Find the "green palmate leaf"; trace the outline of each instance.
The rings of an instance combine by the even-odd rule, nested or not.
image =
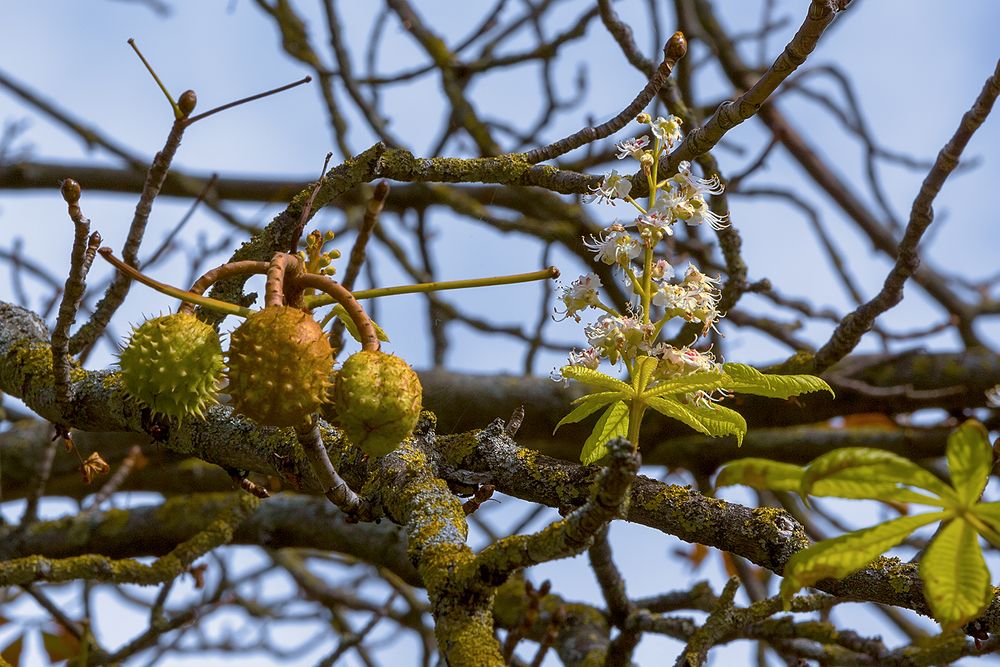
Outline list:
[[[350,316],[348,316],[346,309],[341,305],[337,303],[332,310],[336,317],[340,319],[348,332],[354,340],[360,342],[361,340],[360,334],[355,324]],[[378,340],[385,342],[389,342],[389,338],[380,326],[373,322]]]
[[[620,393],[616,392],[603,392],[583,397],[583,399],[571,412],[562,418],[553,431],[554,434],[562,425],[569,423],[575,423],[584,419],[603,407],[618,399]]]
[[[816,543],[792,556],[786,564],[780,589],[780,593],[787,608],[791,597],[803,587],[811,585],[825,578],[842,578],[864,567],[884,552],[902,542],[911,532],[924,525],[951,517],[951,513],[939,511],[900,518],[868,528]]]
[[[977,532],[973,526],[960,517],[949,522],[934,538],[920,560],[919,572],[924,585],[924,593],[934,617],[947,629],[956,628],[979,616],[992,599],[993,591],[988,570],[979,544]]]
[[[643,399],[650,407],[664,415],[682,422],[694,429],[704,434],[716,437],[735,435],[740,446],[747,429],[745,420],[739,413],[721,406],[706,407],[694,404],[683,404],[673,399],[660,397],[652,397]]]
[[[581,366],[568,365],[561,368],[560,372],[563,377],[576,380],[584,384],[601,388],[613,391],[622,391],[627,392],[627,396],[632,394],[632,386],[622,381],[595,370]]]
[[[918,492],[901,486],[902,482],[892,481],[896,472],[894,464],[877,464],[865,467],[846,469],[814,482],[809,492],[812,496],[825,497],[831,496],[852,499],[868,499],[886,502],[914,503],[942,507],[949,504],[934,496]]]
[[[637,358],[633,373],[632,384],[633,391],[637,394],[642,393],[648,385],[653,373],[656,369],[659,360],[646,356]]]
[[[716,372],[698,372],[662,382],[643,392],[643,398],[687,393],[698,390],[710,391],[718,388],[727,386],[728,378],[724,373]]]
[[[827,391],[834,396],[832,388],[820,378],[812,375],[787,375],[765,374],[750,366],[736,363],[725,363],[722,368],[732,381],[724,388],[740,393],[757,395],[774,398],[786,398],[816,391]]]
[[[974,420],[967,420],[949,435],[947,447],[947,459],[952,483],[961,502],[967,506],[976,502],[983,492],[993,465],[993,453],[988,441],[988,435],[982,424]]]
[[[743,485],[758,489],[768,489],[778,491],[798,491],[803,470],[801,466],[773,461],[769,459],[757,458],[746,458],[731,462],[723,467],[717,476],[716,483],[717,488],[732,485]]]
[[[868,468],[848,469],[814,483],[809,493],[814,496],[915,503],[941,506],[936,498],[920,494],[885,481],[878,465]],[[750,458],[731,462],[722,469],[716,481],[717,487],[735,484],[741,484],[760,489],[795,492],[799,491],[805,467],[763,459]]]
[[[610,406],[598,420],[593,431],[585,443],[581,455],[581,462],[586,465],[598,461],[607,454],[606,444],[615,437],[626,437],[628,432],[629,416],[629,408],[623,401],[617,401]]]
[[[588,402],[595,399],[607,399],[611,400],[617,398],[625,400],[632,396],[621,391],[605,391],[587,394],[571,401],[571,405],[576,405],[584,402]]]
[[[989,503],[976,503],[971,509],[970,522],[974,522],[979,532],[995,546],[1000,547],[1000,502],[991,502]]]
[[[882,449],[855,447],[837,449],[817,458],[806,467],[800,486],[800,494],[804,497],[812,492],[812,488],[818,481],[835,476],[845,479],[845,471],[855,468],[857,477],[864,481],[866,477],[871,477],[871,482],[897,484],[922,488],[938,496],[949,505],[958,501],[953,489],[931,473],[907,459]],[[883,498],[877,495],[860,496],[883,500],[898,500],[898,497]],[[877,476],[863,470],[878,465]]]

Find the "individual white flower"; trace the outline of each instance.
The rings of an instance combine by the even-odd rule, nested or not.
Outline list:
[[[616,147],[618,151],[617,158],[620,159],[630,156],[638,160],[641,158],[644,151],[650,142],[648,136],[643,135],[637,138],[627,139],[619,143]]]
[[[672,224],[675,221],[671,213],[653,209],[636,217],[634,223],[645,244],[651,247],[656,245],[664,236],[673,236]]]
[[[656,200],[652,207],[652,210],[659,211],[675,220],[682,219],[686,219],[691,216],[692,209],[689,202],[689,198],[682,188],[673,182],[669,181],[658,193]]]
[[[604,236],[592,236],[590,242],[584,241],[585,247],[595,253],[595,259],[609,265],[617,264],[623,267],[641,254],[642,250],[638,241],[628,233],[622,225],[616,223],[609,227]]]
[[[568,364],[571,366],[579,366],[595,370],[599,367],[600,361],[597,350],[593,348],[589,348],[581,351],[574,349],[568,354]]]
[[[651,130],[654,136],[664,145],[668,148],[672,148],[675,143],[680,140],[681,135],[680,126],[683,120],[672,115],[667,118],[661,117],[657,117],[651,124]]]
[[[657,259],[652,265],[650,273],[654,280],[661,280],[673,278],[676,272],[666,259]]]
[[[598,291],[602,285],[599,277],[592,272],[579,277],[568,286],[559,286],[563,293],[559,296],[565,307],[565,312],[555,311],[565,318],[572,317],[575,321],[580,322],[579,311],[599,303]]]
[[[985,392],[988,406],[995,408],[1000,408],[1000,383]]]
[[[593,194],[587,195],[582,199],[588,203],[595,201],[607,201],[613,204],[613,200],[617,198],[623,199],[628,196],[632,186],[631,181],[620,174],[616,170],[612,170],[611,174],[606,175],[603,180],[601,185],[591,188]]]
[[[650,350],[649,356],[656,357],[660,360],[656,371],[657,375],[667,379],[681,375],[686,375],[696,372],[703,372],[720,371],[721,367],[715,360],[714,355],[709,351],[703,352],[687,347],[677,348],[666,343],[659,343]]]
[[[709,180],[694,176],[691,169],[691,163],[688,161],[682,161],[678,166],[678,173],[675,180],[681,184],[691,188],[701,194],[720,194],[724,191],[724,187],[719,179],[718,175],[713,175]]]
[[[685,220],[686,225],[696,226],[706,223],[714,230],[726,229],[730,224],[726,216],[721,216],[711,211],[706,202],[700,196],[691,198],[689,201],[691,208],[689,215]]]
[[[651,301],[653,305],[664,308],[669,311],[674,310],[684,311],[684,299],[686,295],[686,291],[680,286],[665,282],[659,284],[657,292],[652,296]]]
[[[721,282],[721,277],[712,278],[703,273],[693,264],[690,263],[685,273],[684,282],[688,284],[695,285],[706,289],[717,290]]]

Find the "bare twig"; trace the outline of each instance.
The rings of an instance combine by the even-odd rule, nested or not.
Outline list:
[[[70,377],[70,365],[67,359],[70,341],[70,329],[74,323],[86,289],[86,277],[101,240],[100,233],[90,234],[90,220],[83,216],[79,203],[81,186],[71,178],[62,182],[61,192],[68,205],[69,215],[74,224],[74,239],[72,249],[69,274],[66,281],[56,323],[52,333],[53,377],[57,404],[63,420],[69,424],[72,416],[72,400],[69,393]]]
[[[642,111],[657,94],[676,64],[687,53],[687,42],[682,32],[677,32],[669,39],[664,47],[664,58],[646,85],[627,107],[610,120],[596,127],[588,127],[546,146],[525,153],[525,160],[531,163],[536,163],[553,159],[583,145],[612,135],[634,119],[637,114]]]
[[[919,193],[913,202],[909,221],[897,251],[897,260],[879,293],[866,303],[845,317],[832,334],[830,340],[819,349],[814,360],[816,371],[823,371],[851,352],[879,315],[901,302],[906,280],[915,272],[920,260],[917,249],[920,239],[933,220],[933,202],[947,178],[959,163],[962,152],[976,131],[989,114],[1000,91],[1000,60],[992,73],[987,79],[973,106],[965,113],[957,130],[939,153],[933,167],[924,180]]]

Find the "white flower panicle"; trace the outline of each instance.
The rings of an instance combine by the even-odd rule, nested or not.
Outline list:
[[[726,217],[711,210],[705,197],[722,194],[724,187],[717,175],[706,179],[694,175],[690,162],[681,162],[675,174],[661,176],[656,173],[662,158],[681,142],[680,119],[673,116],[652,118],[642,113],[636,120],[650,128],[653,139],[645,135],[618,143],[616,157],[637,159],[649,186],[649,198],[646,207],[631,197],[632,181],[613,170],[584,200],[612,203],[622,199],[639,212],[630,222],[615,222],[583,243],[598,262],[619,268],[634,301],[623,314],[600,302],[601,281],[595,273],[584,274],[567,286],[560,286],[561,318],[581,322],[581,312],[591,308],[601,313],[583,328],[590,347],[569,353],[569,365],[597,370],[602,361],[624,365],[631,373],[639,357],[656,359],[652,382],[659,383],[696,373],[722,373],[721,366],[710,351],[700,351],[690,346],[678,347],[658,340],[664,325],[673,318],[702,325],[700,335],[705,335],[719,322],[720,279],[707,276],[692,264],[678,281],[674,268],[667,259],[655,256],[660,241],[674,234],[673,226],[679,222],[690,226],[706,224],[717,231],[730,225]],[[695,406],[711,407],[728,396],[725,392],[700,390],[687,393],[682,400]]]

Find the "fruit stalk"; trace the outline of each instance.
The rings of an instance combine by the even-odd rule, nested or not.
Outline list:
[[[377,351],[381,348],[374,324],[352,293],[343,286],[326,276],[314,274],[304,274],[297,277],[296,281],[300,287],[305,288],[311,287],[324,292],[342,306],[355,325],[359,333],[363,350],[370,351]]]
[[[302,288],[296,281],[304,272],[300,260],[296,256],[281,252],[276,252],[272,258],[266,271],[265,296],[265,308],[270,307],[288,305],[295,305],[298,300],[295,295],[296,291],[300,295]]]
[[[323,489],[325,496],[352,519],[360,521],[370,521],[375,519],[374,509],[370,503],[361,499],[338,474],[334,468],[322,440],[317,417],[313,415],[308,423],[296,428],[296,435]]]

